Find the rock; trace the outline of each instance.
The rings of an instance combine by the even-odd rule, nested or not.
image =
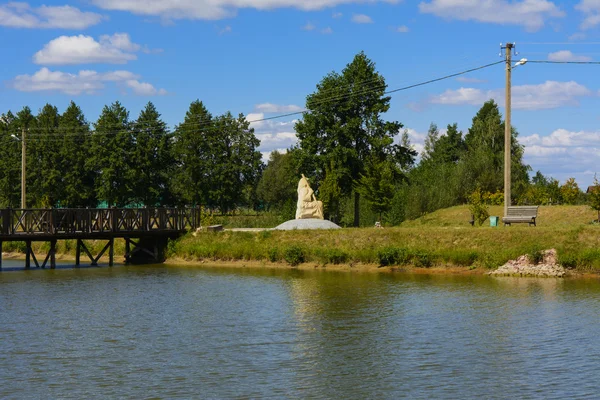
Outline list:
[[[331,221],[318,219],[298,219],[287,221],[273,229],[278,230],[293,230],[316,229],[341,229],[341,227]]]
[[[521,276],[544,277],[563,277],[568,273],[563,267],[558,264],[556,249],[542,251],[542,261],[538,264],[534,264],[530,261],[529,256],[525,255],[521,256],[515,260],[511,260],[496,270],[489,273],[489,275],[496,276]]]

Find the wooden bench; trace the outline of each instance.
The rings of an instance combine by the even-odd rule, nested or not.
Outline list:
[[[538,206],[511,206],[513,207],[508,207],[506,216],[502,218],[502,220],[505,226],[514,223],[527,223],[530,225],[536,226],[536,219],[538,210]]]

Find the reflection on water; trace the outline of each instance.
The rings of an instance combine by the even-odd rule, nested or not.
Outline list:
[[[596,280],[569,280],[426,275],[337,273],[320,271],[182,268],[174,266],[154,266],[12,272],[0,274],[0,398],[78,398],[101,397],[126,398],[251,398],[274,397],[309,398],[516,398],[570,398],[594,397],[600,390],[596,375],[600,364],[600,323],[596,314],[600,304],[600,283]]]

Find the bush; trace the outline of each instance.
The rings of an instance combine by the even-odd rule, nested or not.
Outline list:
[[[328,249],[325,253],[325,258],[326,262],[333,264],[342,264],[347,262],[349,258],[349,254],[341,250],[337,249]]]
[[[543,252],[537,248],[535,248],[528,254],[530,262],[535,265],[540,264],[543,260]]]
[[[380,250],[377,254],[380,266],[385,266],[406,264],[410,258],[407,250],[403,248],[398,248],[393,247]]]
[[[477,260],[478,256],[477,252],[471,251],[455,250],[450,253],[447,258],[447,261],[455,265],[460,266],[473,266]]]
[[[562,253],[559,253],[558,261],[561,266],[567,269],[574,269],[576,268],[578,263],[577,258],[571,254],[567,254],[560,252]]]
[[[273,262],[277,262],[279,259],[279,252],[277,248],[270,248],[268,251],[268,257],[269,261]]]
[[[298,246],[293,245],[287,248],[284,253],[284,257],[285,261],[289,263],[292,267],[300,264],[305,261],[305,255],[303,249]]]
[[[419,251],[414,254],[412,258],[413,265],[416,267],[428,268],[432,266],[433,264],[433,259],[432,255],[426,252]]]
[[[489,216],[489,211],[482,193],[479,187],[468,197],[469,205],[469,209],[474,218],[475,222],[480,226],[486,221]]]

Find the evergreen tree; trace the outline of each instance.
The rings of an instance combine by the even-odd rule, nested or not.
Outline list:
[[[60,116],[56,107],[47,103],[39,112],[28,134],[28,151],[27,168],[29,176],[27,184],[28,197],[31,202],[30,206],[47,208],[56,206],[62,195],[62,178],[63,174],[60,163],[60,143],[58,133]]]
[[[129,113],[118,101],[109,106],[105,106],[95,126],[95,131],[92,135],[91,142],[91,155],[88,166],[96,173],[95,190],[98,199],[106,201],[108,205],[121,207],[131,203],[134,198],[135,173],[132,165],[133,161],[133,148],[134,144],[129,124]]]
[[[16,116],[10,111],[0,116],[0,207],[20,208],[20,192],[21,158],[21,143],[11,135],[20,135],[20,129],[19,129]]]
[[[344,195],[350,195],[365,169],[365,161],[372,156],[374,146],[379,144],[385,138],[392,138],[397,135],[402,125],[398,122],[384,122],[380,116],[389,110],[390,97],[385,96],[386,81],[375,69],[375,64],[361,52],[354,59],[340,74],[333,72],[324,77],[318,85],[316,91],[307,97],[306,106],[310,113],[305,113],[302,120],[295,125],[300,149],[315,160],[316,166],[314,173],[318,182],[323,181],[326,168],[331,168],[331,160],[335,160],[339,187]],[[354,191],[354,226],[359,225],[360,196],[359,191]],[[398,149],[392,153],[400,156],[404,153]],[[388,145],[398,147],[390,141]]]
[[[294,164],[293,155],[291,152],[285,153],[281,153],[277,151],[273,151],[270,155],[268,163],[265,168],[260,179],[257,189],[259,199],[265,203],[268,209],[273,208],[280,210],[292,203],[296,207],[297,189],[297,175]]]
[[[212,136],[215,132],[212,116],[201,101],[197,100],[191,103],[183,122],[177,126],[174,133],[173,156],[175,164],[175,169],[172,180],[173,191],[179,196],[179,202],[188,205],[207,205],[210,181],[209,176],[216,164],[212,152],[214,143]]]
[[[172,171],[171,137],[167,129],[166,123],[160,119],[160,115],[153,104],[149,102],[136,121],[133,128],[135,145],[133,151],[133,163],[135,175],[134,196],[135,202],[150,206],[170,204],[174,202],[169,189],[169,175]]]
[[[72,100],[60,118],[58,131],[62,137],[60,152],[60,168],[62,175],[61,205],[68,207],[94,207],[98,204],[94,191],[95,171],[85,164],[91,154],[89,148],[91,144],[90,126],[80,108]]]

